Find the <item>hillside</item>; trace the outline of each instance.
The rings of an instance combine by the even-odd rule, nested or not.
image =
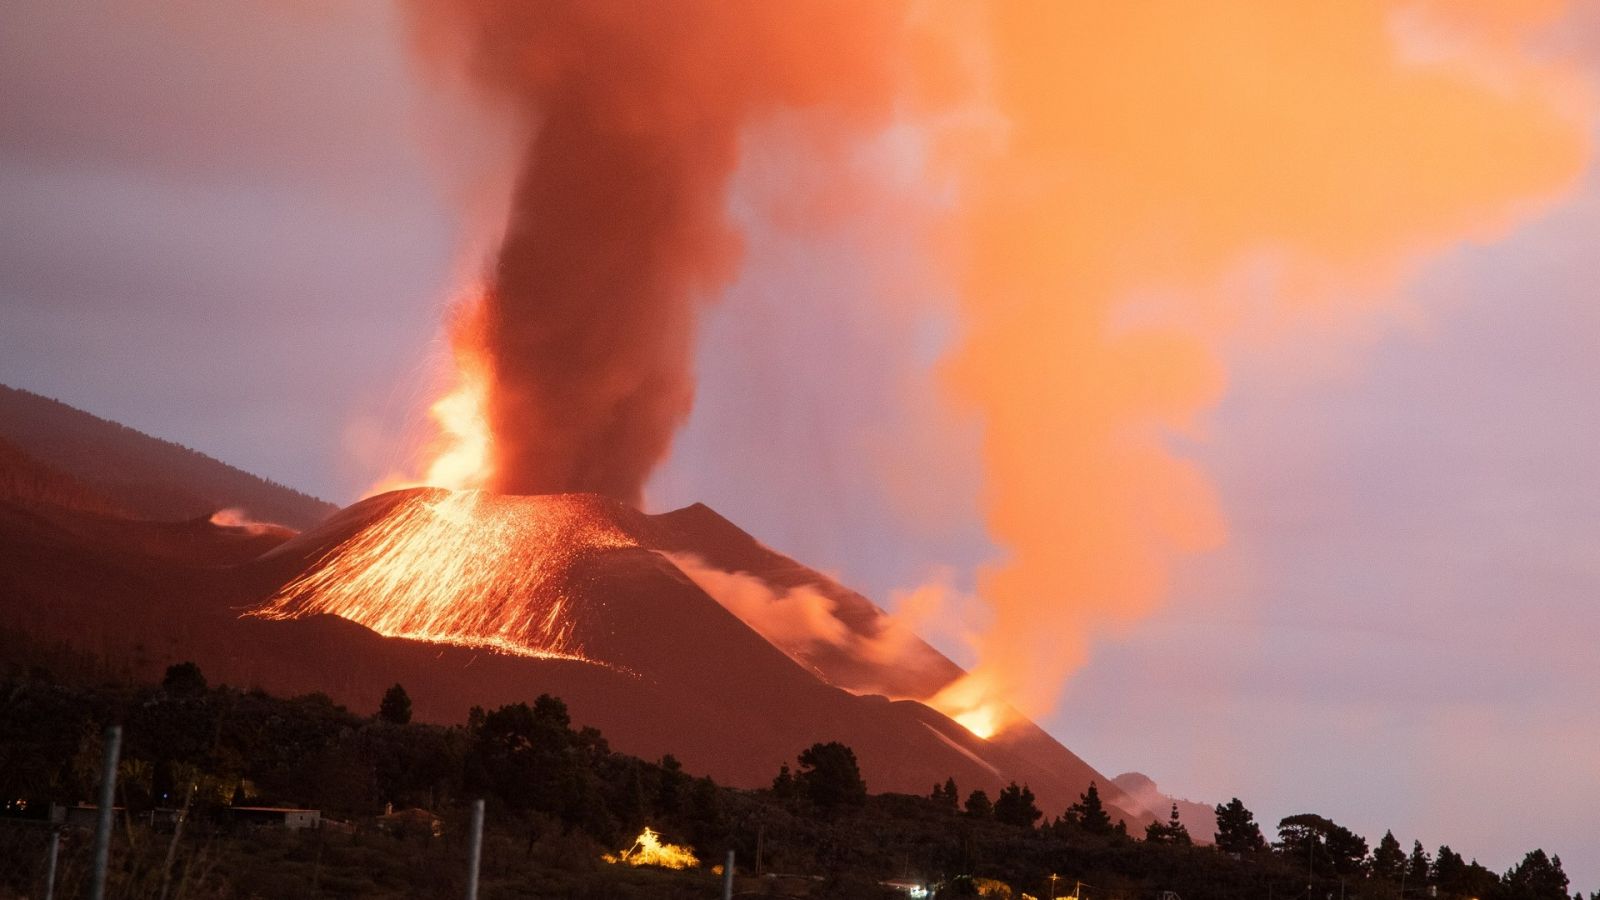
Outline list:
[[[37,484],[52,482],[45,490],[63,500],[66,492],[92,507],[117,509],[135,518],[165,522],[208,516],[222,508],[243,508],[252,518],[304,529],[327,517],[336,508],[326,502],[243,471],[186,447],[150,436],[37,394],[0,384],[0,437],[8,446],[0,450],[0,463],[7,478]],[[27,475],[9,475],[26,470]]]
[[[37,486],[24,498],[0,496],[0,627],[92,654],[106,668],[150,679],[175,662],[192,659],[219,681],[291,694],[322,692],[355,708],[373,708],[389,685],[406,683],[420,719],[460,723],[471,707],[510,704],[549,692],[565,698],[576,722],[602,729],[619,750],[650,759],[670,752],[689,767],[736,786],[761,787],[805,745],[835,739],[855,748],[871,790],[919,793],[953,775],[964,792],[982,788],[992,797],[1010,781],[1029,785],[1048,814],[1058,815],[1094,780],[1111,808],[1136,829],[1153,816],[1046,732],[1024,721],[985,741],[913,698],[928,696],[962,671],[914,635],[897,635],[893,658],[873,652],[893,624],[872,601],[774,551],[702,504],[653,517],[597,495],[477,496],[461,528],[494,530],[451,533],[456,518],[432,506],[457,494],[424,488],[370,497],[300,532],[222,525],[207,518],[216,504],[247,505],[255,495],[313,512],[323,506],[195,454],[23,392],[7,391],[6,432],[22,432],[34,453],[58,452],[60,465],[17,465],[18,482]],[[495,640],[527,638],[515,629],[545,621],[558,603],[567,654],[542,658],[435,640],[362,613],[291,603],[280,620],[246,616],[402,506],[444,528],[420,550],[436,554],[435,537],[451,550],[433,558],[458,596],[442,608],[476,610],[485,590],[501,618],[489,633]],[[838,627],[830,640],[791,642],[704,579],[704,568],[758,587],[771,600],[798,589],[825,604]],[[372,598],[385,610],[406,582],[381,580]],[[204,490],[185,491],[180,478],[192,471],[204,476]],[[138,502],[135,519],[92,502],[97,495],[124,509]],[[500,581],[473,582],[486,569]]]

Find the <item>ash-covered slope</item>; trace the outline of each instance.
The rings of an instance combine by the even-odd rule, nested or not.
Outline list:
[[[619,749],[647,756],[674,753],[690,767],[736,785],[762,786],[801,748],[817,741],[839,740],[855,748],[872,790],[921,792],[953,774],[964,791],[983,787],[992,795],[1009,780],[1029,784],[1052,815],[1061,812],[1093,780],[1133,824],[1149,817],[1110,782],[1040,729],[1025,721],[987,742],[909,696],[929,696],[961,670],[919,639],[901,640],[896,662],[850,657],[847,642],[781,649],[705,591],[674,562],[685,557],[768,584],[775,593],[803,587],[834,600],[837,617],[852,633],[873,639],[892,626],[872,602],[768,548],[703,505],[652,517],[597,495],[484,498],[499,543],[516,532],[500,521],[506,516],[529,520],[528,532],[558,545],[517,560],[517,571],[538,570],[539,577],[517,582],[527,622],[540,623],[555,602],[571,626],[557,650],[589,661],[519,656],[453,645],[356,637],[350,622],[396,632],[406,626],[357,608],[338,617],[322,615],[312,599],[300,598],[286,608],[301,617],[275,622],[248,619],[239,626],[257,635],[255,678],[288,678],[294,686],[324,686],[358,707],[374,705],[381,691],[396,680],[407,685],[420,715],[440,721],[460,721],[468,706],[509,702],[547,691],[564,696],[578,721],[599,727]],[[335,559],[414,504],[450,502],[447,492],[419,489],[371,497],[235,571],[238,593],[258,603]],[[362,650],[312,654],[263,636],[291,631],[299,642],[359,642]],[[498,634],[538,647],[544,632],[505,627],[506,617],[496,616]],[[499,564],[488,556],[461,567],[467,589],[491,594],[500,588],[473,588],[474,571]],[[289,674],[310,665],[320,673],[315,680]],[[572,535],[603,535],[587,544],[571,546]],[[389,579],[390,595],[408,590]]]
[[[213,680],[289,694],[321,691],[356,709],[373,709],[390,684],[404,683],[421,718],[461,723],[470,707],[524,701],[546,692],[565,698],[577,722],[601,728],[617,749],[651,758],[671,752],[690,769],[738,786],[762,786],[801,749],[817,741],[840,740],[855,749],[871,790],[923,793],[953,775],[964,793],[981,787],[993,794],[1010,780],[1030,785],[1048,815],[1058,815],[1093,779],[1132,827],[1151,818],[1146,810],[1043,731],[1024,721],[986,742],[911,697],[926,696],[961,673],[958,667],[922,641],[900,636],[894,660],[853,654],[854,640],[874,641],[893,626],[872,602],[770,549],[703,505],[655,516],[591,495],[486,498],[496,517],[495,541],[454,569],[450,582],[471,588],[476,571],[537,569],[537,577],[516,579],[498,600],[507,614],[490,620],[510,642],[542,640],[540,631],[518,629],[560,599],[571,654],[537,657],[448,642],[385,636],[396,624],[351,607],[333,616],[296,599],[279,620],[249,616],[401,508],[449,496],[436,490],[398,492],[367,498],[302,533],[214,525],[203,516],[168,523],[128,519],[82,499],[74,486],[43,470],[31,473],[43,487],[0,500],[0,627],[72,647],[140,677],[155,678],[171,663],[192,658]],[[826,599],[848,639],[777,646],[683,572],[684,560],[761,585],[774,596],[800,589]]]

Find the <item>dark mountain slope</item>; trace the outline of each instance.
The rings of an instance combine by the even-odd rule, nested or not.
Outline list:
[[[331,504],[250,474],[175,443],[161,440],[31,392],[0,385],[0,437],[18,452],[74,480],[97,499],[136,518],[171,521],[202,517],[224,508],[240,507],[254,518],[299,528],[309,527],[335,511]]]

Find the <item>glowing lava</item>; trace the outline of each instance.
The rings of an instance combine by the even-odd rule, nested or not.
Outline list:
[[[455,302],[450,331],[454,384],[430,405],[428,411],[436,432],[426,448],[429,459],[420,478],[394,474],[380,480],[372,493],[415,487],[437,487],[462,490],[488,487],[494,473],[492,457],[493,437],[487,414],[493,383],[492,359],[482,346],[485,310],[483,286],[474,284]]]
[[[548,658],[584,659],[582,648],[574,638],[571,602],[565,590],[569,569],[590,551],[639,546],[603,513],[604,500],[590,495],[514,496],[428,488],[411,494],[332,549],[250,615],[277,620],[329,613],[360,624],[386,636],[492,649],[512,654]]]
[[[951,683],[925,702],[980,738],[987,740],[999,733],[1018,716],[1015,710],[995,693],[993,689],[979,673],[972,673]]]
[[[690,848],[662,842],[659,835],[647,826],[636,840],[632,847],[618,855],[604,854],[601,859],[610,863],[623,863],[635,866],[655,866],[674,869],[681,869],[699,866],[699,861]]]

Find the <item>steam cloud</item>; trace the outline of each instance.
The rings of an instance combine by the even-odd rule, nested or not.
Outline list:
[[[724,216],[725,186],[738,161],[740,134],[764,116],[786,109],[806,109],[817,133],[844,135],[883,119],[889,108],[902,13],[895,2],[648,3],[609,0],[527,3],[516,0],[415,0],[412,18],[424,53],[462,71],[533,134],[520,165],[509,217],[469,335],[455,337],[481,355],[488,374],[488,430],[492,434],[490,487],[505,493],[597,492],[637,504],[646,479],[690,410],[694,389],[691,363],[697,304],[715,295],[735,269],[741,247]]]

